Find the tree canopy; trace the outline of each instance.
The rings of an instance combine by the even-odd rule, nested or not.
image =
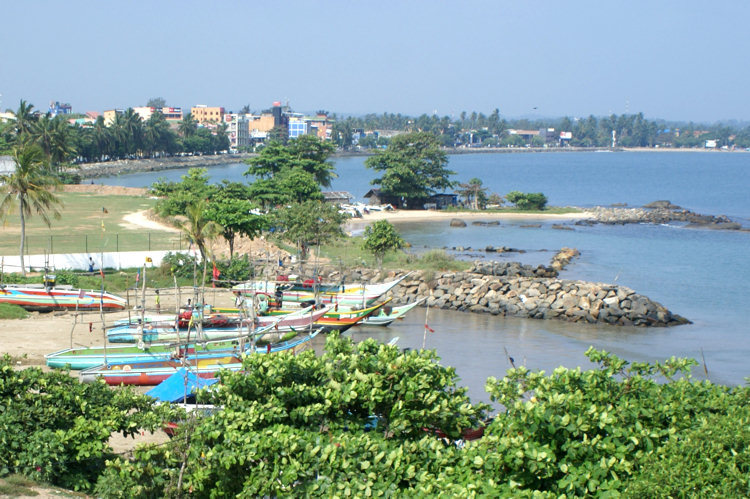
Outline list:
[[[281,231],[281,237],[297,246],[303,260],[307,257],[308,248],[315,245],[328,243],[344,236],[341,225],[344,221],[344,215],[339,212],[337,207],[320,201],[310,200],[298,203],[294,203],[274,213],[275,228]]]
[[[452,187],[455,183],[449,178],[456,173],[447,169],[448,157],[440,147],[439,141],[433,134],[426,132],[413,132],[394,137],[386,150],[379,152],[365,161],[366,166],[382,174],[382,176],[372,180],[371,184],[380,186],[381,192],[387,196],[399,198],[406,207],[419,209],[428,197],[439,190]]]
[[[405,246],[405,242],[396,229],[388,220],[378,220],[365,228],[364,234],[363,249],[372,253],[377,260],[378,264],[382,263],[383,256],[389,251],[400,249]]]

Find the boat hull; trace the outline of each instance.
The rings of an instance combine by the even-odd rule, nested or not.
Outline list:
[[[0,303],[14,304],[30,311],[85,310],[97,310],[112,311],[125,309],[127,305],[127,300],[111,293],[95,291],[88,291],[70,288],[47,288],[43,287],[6,285],[0,288]]]

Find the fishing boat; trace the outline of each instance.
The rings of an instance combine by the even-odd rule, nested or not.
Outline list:
[[[377,314],[373,314],[364,319],[360,324],[364,326],[388,326],[396,320],[403,318],[405,314],[417,306],[424,302],[427,298],[426,297],[409,304],[397,307],[383,306]]]
[[[315,324],[322,327],[325,332],[334,331],[343,332],[365,320],[380,310],[390,302],[393,298],[389,298],[382,302],[364,309],[356,310],[346,310],[332,311],[322,317]]]
[[[107,331],[107,339],[114,343],[182,341],[187,340],[189,336],[196,337],[206,340],[217,340],[235,336],[240,336],[247,332],[252,326],[248,318],[239,322],[228,321],[226,326],[212,327],[202,327],[200,332],[194,327],[187,326],[187,328],[175,327],[175,323],[161,322],[130,323],[113,327]],[[254,329],[272,326],[275,332],[287,332],[304,330],[313,326],[331,307],[327,306],[317,309],[311,306],[287,313],[282,316],[259,316],[254,319]]]
[[[401,282],[409,273],[396,279],[385,283],[362,285],[357,284],[341,285],[324,285],[311,280],[302,282],[284,281],[255,281],[239,284],[232,288],[233,293],[242,296],[262,295],[279,305],[278,301],[296,303],[312,301],[320,303],[367,307],[372,304],[379,298]]]
[[[123,310],[128,306],[126,299],[110,293],[93,290],[78,289],[66,285],[53,287],[41,285],[26,284],[24,285],[6,285],[0,286],[0,303],[6,303],[18,305],[29,311],[84,310],[102,310],[106,311]]]
[[[246,337],[242,338],[237,337],[229,340],[198,342],[180,345],[173,343],[157,343],[145,345],[141,348],[134,345],[117,345],[81,347],[64,349],[45,355],[46,365],[51,368],[67,368],[73,370],[81,370],[105,364],[126,364],[160,360],[168,360],[176,356],[188,354],[198,356],[219,353],[240,353],[240,340],[249,345],[250,340]],[[260,337],[273,328],[268,326],[264,329],[256,330],[255,334]]]
[[[150,386],[157,385],[174,374],[181,368],[187,368],[197,376],[201,378],[214,378],[219,371],[223,369],[237,371],[242,369],[242,359],[245,355],[260,354],[271,354],[281,352],[295,353],[316,337],[320,330],[315,330],[308,334],[303,334],[289,340],[263,346],[250,347],[241,354],[231,354],[220,352],[201,356],[189,354],[177,359],[159,360],[129,363],[110,363],[106,365],[100,365],[81,371],[79,377],[81,382],[92,382],[100,378],[110,385],[127,385]]]

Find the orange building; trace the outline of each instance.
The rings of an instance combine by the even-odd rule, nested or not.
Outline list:
[[[208,107],[204,105],[199,105],[191,108],[191,113],[194,120],[201,124],[207,124],[212,123],[217,124],[223,121],[225,111],[223,107]]]

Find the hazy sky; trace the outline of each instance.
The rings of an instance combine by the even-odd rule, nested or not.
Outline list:
[[[188,108],[199,103],[235,111],[247,103],[252,110],[264,109],[279,99],[301,113],[324,109],[341,114],[383,113],[459,115],[461,111],[490,113],[497,107],[504,118],[580,116],[643,112],[650,119],[710,121],[750,118],[750,63],[750,4],[747,0],[509,1],[376,0],[276,1],[150,1],[6,0],[0,6],[0,109],[16,109],[21,98],[44,110],[51,99],[71,103],[74,113],[142,105],[151,97],[164,97],[168,105]]]

